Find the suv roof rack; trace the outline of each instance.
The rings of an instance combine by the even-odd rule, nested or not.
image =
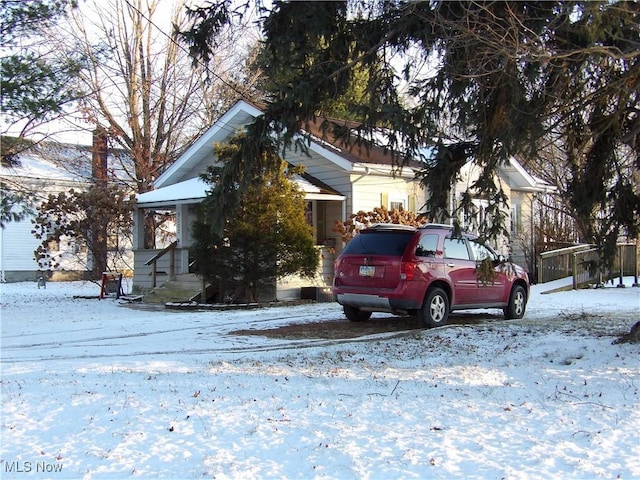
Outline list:
[[[420,229],[433,228],[439,228],[454,229],[453,225],[445,224],[432,223],[429,223],[422,225],[419,227]]]
[[[404,230],[415,231],[416,227],[414,226],[401,224],[387,223],[377,223],[366,228],[370,229],[383,230],[389,229],[387,230]]]

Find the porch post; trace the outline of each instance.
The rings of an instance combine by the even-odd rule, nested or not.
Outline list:
[[[133,250],[144,249],[144,209],[136,207],[135,206],[133,214]]]
[[[190,218],[188,214],[188,205],[178,204],[176,207],[176,237],[179,247],[178,253],[180,256],[180,271],[175,273],[189,273],[189,261],[188,248],[191,244],[190,225]]]

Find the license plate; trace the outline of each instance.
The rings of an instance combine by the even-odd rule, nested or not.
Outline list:
[[[375,267],[373,266],[360,266],[359,270],[359,274],[360,276],[369,277],[374,277],[375,275]]]

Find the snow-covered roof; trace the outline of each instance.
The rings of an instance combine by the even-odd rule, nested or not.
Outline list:
[[[205,198],[207,190],[211,187],[199,177],[196,177],[191,179],[164,187],[151,191],[137,195],[137,203],[139,207],[147,208],[155,206],[165,205],[169,202],[174,202],[178,204],[198,203]]]
[[[543,180],[531,174],[513,157],[511,157],[508,165],[503,165],[500,169],[502,173],[508,181],[511,189],[532,192],[550,192],[555,190],[555,187]]]
[[[28,151],[19,156],[17,165],[8,167],[3,165],[0,170],[0,174],[4,177],[11,177],[16,179],[31,180],[42,180],[85,183],[89,181],[91,176],[90,159],[89,157],[88,169],[86,163],[78,151],[67,151],[51,156],[44,155],[40,152],[32,151]]]
[[[17,159],[18,163],[14,166],[0,166],[0,176],[10,178],[24,182],[45,180],[49,183],[72,184],[88,184],[92,182],[92,147],[88,146],[62,144],[54,142],[43,142],[31,147],[18,155]],[[113,179],[118,179],[125,182],[131,179],[126,172],[126,165],[131,163],[131,159],[120,151],[110,151],[107,156],[107,164],[108,176]]]
[[[210,185],[198,177],[183,181],[141,194],[137,195],[137,206],[143,208],[150,208],[163,206],[166,207],[170,204],[181,204],[200,203],[206,196],[208,190],[210,190]],[[302,176],[296,175],[294,179],[301,190],[305,192],[305,198],[308,200],[342,200],[346,198],[335,191],[330,189],[309,175]]]

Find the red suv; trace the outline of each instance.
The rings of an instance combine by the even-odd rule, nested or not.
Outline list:
[[[528,275],[521,267],[507,262],[491,248],[479,242],[476,236],[468,234],[454,235],[453,226],[429,224],[419,228],[394,224],[379,224],[363,230],[349,242],[335,263],[335,276],[333,290],[336,300],[343,306],[346,317],[352,321],[367,321],[373,312],[388,312],[400,315],[418,315],[424,328],[445,325],[450,311],[477,308],[502,308],[506,319],[521,318],[524,314],[529,293]],[[490,281],[481,281],[476,270],[487,257],[491,259],[495,273]]]

